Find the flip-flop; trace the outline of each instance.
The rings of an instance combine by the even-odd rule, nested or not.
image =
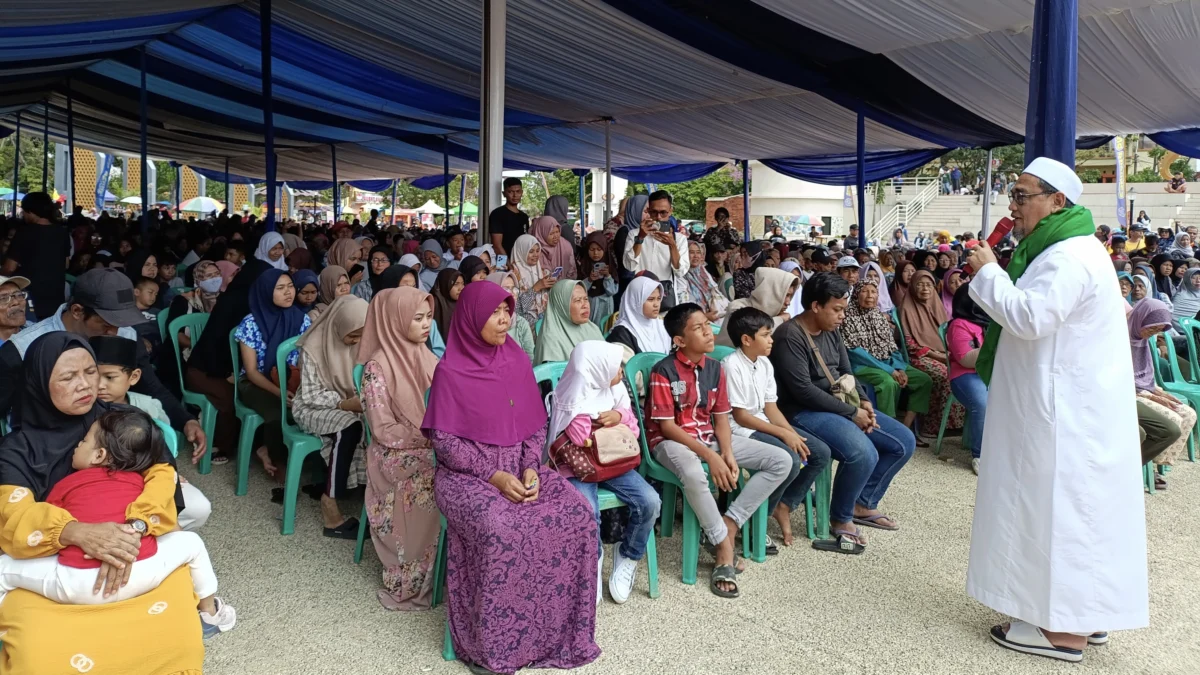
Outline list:
[[[996,643],[1005,648],[1024,653],[1070,662],[1080,662],[1083,658],[1082,650],[1057,647],[1048,640],[1040,628],[1019,620],[1013,620],[1006,634],[1002,625],[995,625],[990,632],[990,636]]]
[[[876,514],[868,516],[857,516],[853,517],[853,522],[859,525],[889,531],[895,531],[900,529],[899,525],[887,526],[878,523],[879,519],[886,519],[890,521],[895,522],[893,518],[884,514]]]
[[[720,565],[713,568],[710,578],[710,589],[713,594],[719,597],[732,599],[739,597],[739,592],[737,586],[737,569],[732,565]],[[734,586],[734,591],[729,591],[719,588],[717,584],[721,582],[730,583]]]
[[[834,539],[817,539],[812,542],[812,547],[817,550],[852,555],[864,553],[866,546],[858,541],[860,534],[855,530],[835,529],[830,533],[834,535]]]
[[[1088,645],[1105,645],[1109,640],[1109,636],[1108,632],[1097,632],[1087,637]]]
[[[355,517],[351,517],[346,520],[340,525],[334,528],[327,527],[323,528],[323,536],[331,538],[346,539],[357,539],[357,534],[359,527],[359,520]]]

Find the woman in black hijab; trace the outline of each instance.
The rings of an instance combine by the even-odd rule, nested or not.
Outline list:
[[[471,255],[461,259],[458,270],[462,275],[464,284],[468,284],[474,281],[480,281],[485,280],[488,273],[488,269],[486,264],[480,257]]]
[[[72,456],[96,419],[116,406],[98,400],[99,375],[93,352],[86,339],[72,333],[57,331],[40,336],[31,343],[24,357],[25,378],[21,428],[0,440],[0,503],[6,504],[0,515],[0,544],[6,552],[22,559],[50,556],[68,545],[80,546],[86,554],[102,562],[99,574],[113,585],[121,575],[118,564],[128,571],[139,553],[141,534],[130,534],[127,526],[111,523],[86,524],[75,521],[67,511],[43,502],[53,486],[72,472]],[[161,462],[144,472],[145,489],[132,508],[131,518],[145,522],[149,535],[159,535],[175,528],[178,501],[172,457],[166,452]],[[58,538],[41,535],[58,531]]]
[[[217,300],[199,340],[195,342],[186,368],[185,381],[189,390],[204,395],[218,410],[212,459],[213,464],[224,464],[236,452],[239,427],[233,405],[233,385],[228,379],[233,373],[229,335],[250,312],[249,292],[253,282],[272,266],[259,259],[253,258],[246,262]]]
[[[414,269],[408,266],[400,264],[393,264],[380,275],[379,286],[377,292],[388,289],[397,288],[403,285],[419,288],[419,275]]]
[[[1178,261],[1173,260],[1169,254],[1161,253],[1151,258],[1151,264],[1154,274],[1154,281],[1157,291],[1165,296],[1170,300],[1174,300],[1175,288],[1174,283],[1172,278],[1175,266]]]

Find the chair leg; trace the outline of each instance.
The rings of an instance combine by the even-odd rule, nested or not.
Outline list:
[[[831,461],[817,477],[815,482],[816,488],[817,534],[821,539],[828,539],[830,535],[830,516],[832,483],[833,477]]]
[[[766,545],[767,527],[769,516],[767,510],[768,506],[765,500],[760,506],[751,520],[752,524],[752,558],[756,563],[761,563],[765,562],[767,556],[766,551]]]
[[[260,422],[248,417],[242,421],[238,445],[238,473],[235,493],[238,497],[246,495],[248,490],[248,476],[251,457],[254,451],[253,444],[254,436]]]
[[[1154,472],[1152,462],[1147,462],[1143,467],[1143,476],[1146,492],[1155,493]]]
[[[444,518],[439,533],[437,549],[435,556],[434,570],[434,582],[433,595],[431,607],[439,606],[444,598],[444,592],[447,574],[447,544],[446,527]]]
[[[646,558],[648,570],[649,582],[649,596],[653,599],[657,599],[661,594],[659,582],[656,537],[652,529],[647,542],[646,553]]]
[[[814,540],[816,537],[816,530],[814,520],[814,502],[811,488],[806,495],[804,503],[806,522],[806,533],[809,540]]]
[[[948,423],[948,419],[952,406],[956,399],[951,395],[948,399],[944,408],[938,433],[935,442],[933,452],[935,456],[939,456],[941,451],[941,446],[945,430]]]
[[[360,524],[357,535],[357,541],[354,556],[354,563],[360,565],[363,555],[365,536],[368,525],[368,518],[366,504],[364,503],[360,516]]]
[[[200,422],[207,439],[207,448],[204,454],[199,461],[197,469],[199,474],[206,475],[211,472],[212,462],[213,443],[215,436],[216,419],[217,413],[216,408],[209,403],[201,407]]]
[[[698,560],[701,534],[698,520],[688,501],[684,498],[683,506],[684,510],[683,517],[683,547],[682,582],[689,585],[695,585],[697,578]]]
[[[677,485],[665,482],[663,484],[662,507],[660,511],[660,537],[669,538],[673,536],[674,521],[676,510],[676,500],[678,492]]]
[[[298,499],[299,485],[306,453],[289,452],[289,456],[285,476],[283,515],[281,530],[281,535],[290,535],[294,533],[295,517]]]
[[[444,660],[449,661],[454,661],[457,657],[454,649],[449,620],[449,611],[447,607],[447,614],[442,655]]]

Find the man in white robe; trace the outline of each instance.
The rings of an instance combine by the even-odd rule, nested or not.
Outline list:
[[[1002,328],[992,368],[966,588],[973,598],[1016,620],[993,628],[990,636],[1002,647],[1068,661],[1081,661],[1085,645],[1105,643],[1108,631],[1141,628],[1149,625],[1146,541],[1134,383],[1125,310],[1112,263],[1102,244],[1085,232],[1092,220],[1086,210],[1075,206],[1083,187],[1072,169],[1055,160],[1039,158],[1030,163],[1011,191],[1009,208],[1017,238],[1029,237],[1039,226],[1048,228],[1026,242],[1025,270],[1014,282],[982,241],[971,261],[978,274],[969,284],[971,298]],[[1070,234],[1057,227],[1070,219]]]

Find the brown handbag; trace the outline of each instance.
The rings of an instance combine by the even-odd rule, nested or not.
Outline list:
[[[825,376],[830,383],[830,394],[836,398],[857,408],[861,407],[861,399],[854,376],[850,374],[846,374],[836,380],[828,368],[818,347],[812,337],[807,330],[801,327]]]
[[[579,481],[595,483],[610,479],[637,468],[640,464],[641,458],[637,436],[623,423],[608,428],[593,420],[592,431],[585,445],[579,446],[572,442],[564,430],[549,447],[550,464],[556,468],[560,464],[568,466]]]

